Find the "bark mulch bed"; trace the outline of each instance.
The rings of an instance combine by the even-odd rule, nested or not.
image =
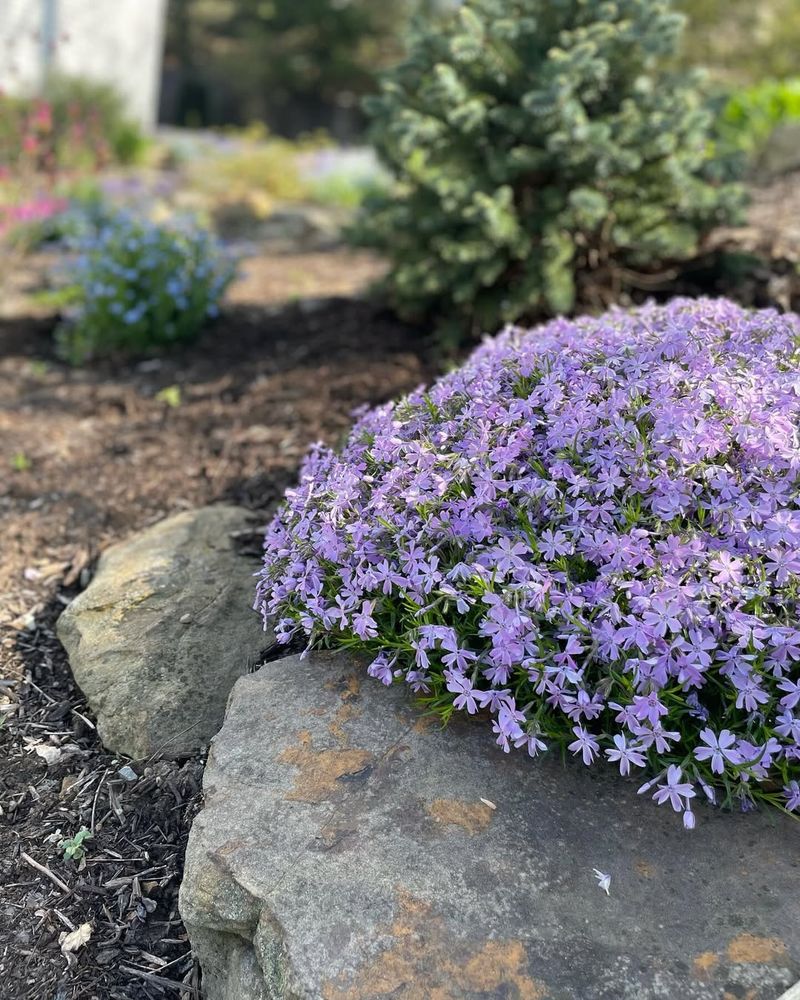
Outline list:
[[[0,570],[0,995],[6,1000],[134,1000],[199,995],[199,977],[176,907],[186,836],[198,803],[203,760],[199,756],[180,761],[125,761],[105,752],[53,629],[59,611],[87,580],[101,548],[179,509],[223,499],[245,504],[265,515],[294,478],[301,455],[312,440],[336,441],[350,424],[353,407],[389,399],[432,377],[432,364],[421,336],[368,302],[337,298],[270,310],[237,304],[193,347],[157,361],[68,369],[56,360],[51,345],[52,320],[0,320],[0,518],[4,530]],[[81,860],[65,860],[63,842],[83,830],[90,831]],[[92,938],[71,952],[68,946],[88,923]]]

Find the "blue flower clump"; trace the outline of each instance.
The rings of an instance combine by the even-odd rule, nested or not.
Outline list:
[[[68,321],[60,327],[59,338],[63,353],[76,364],[92,357],[112,354],[145,355],[194,338],[209,318],[218,315],[220,301],[235,272],[235,266],[210,233],[190,225],[160,225],[136,220],[120,212],[80,241],[78,258],[71,275],[71,292],[75,304]]]
[[[589,765],[608,760],[624,775],[641,773],[644,791],[681,814],[686,828],[694,827],[696,796],[747,809],[760,799],[791,812],[800,812],[800,434],[800,318],[771,311],[747,311],[727,301],[679,301],[576,320],[559,319],[534,331],[511,329],[480,347],[461,368],[408,398],[361,415],[341,455],[320,446],[313,451],[269,529],[256,604],[284,642],[300,633],[308,643],[369,651],[371,675],[388,685],[400,678],[446,720],[453,711],[484,715],[500,749],[522,748],[533,757],[558,747]]]

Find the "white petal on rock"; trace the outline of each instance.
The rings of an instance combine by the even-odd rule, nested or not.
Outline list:
[[[602,872],[596,868],[593,868],[593,872],[598,882],[598,886],[605,891],[608,896],[610,894],[611,875]]]

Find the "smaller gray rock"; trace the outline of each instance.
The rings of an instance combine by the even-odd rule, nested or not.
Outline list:
[[[155,754],[177,758],[207,745],[222,723],[228,694],[236,679],[247,672],[274,639],[262,630],[260,619],[252,610],[256,558],[238,553],[235,535],[255,529],[253,514],[233,506],[214,506],[178,514],[105,551],[90,586],[68,606],[58,621],[57,632],[67,651],[73,673],[97,717],[99,734],[108,749],[139,759]]]

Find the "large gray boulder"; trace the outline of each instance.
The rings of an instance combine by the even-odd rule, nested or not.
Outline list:
[[[800,826],[780,814],[732,815],[700,807],[697,830],[687,834],[675,814],[648,801],[607,769],[588,770],[554,756],[534,763],[519,753],[506,756],[493,746],[485,722],[458,721],[443,731],[411,706],[400,688],[385,689],[346,657],[314,656],[275,661],[236,682],[223,729],[213,742],[205,777],[205,805],[191,831],[180,909],[202,967],[206,1000],[478,1000],[745,1000],[776,1000],[800,975]],[[611,874],[610,896],[600,890],[592,868]]]
[[[259,617],[251,610],[255,586],[253,575],[259,564],[254,556],[241,554],[236,538],[256,527],[251,513],[233,506],[214,506],[176,514],[104,552],[91,583],[65,610],[57,622],[58,635],[66,649],[74,676],[96,714],[100,736],[109,749],[138,759],[155,754],[176,758],[206,746],[221,725],[230,688],[274,640],[263,632]]]

